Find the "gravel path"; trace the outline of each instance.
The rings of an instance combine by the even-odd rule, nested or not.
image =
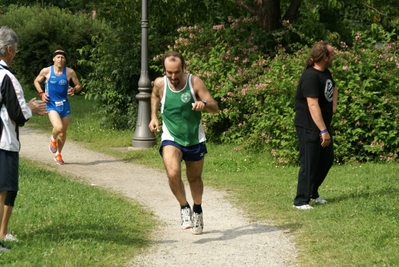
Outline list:
[[[215,190],[205,186],[203,199],[204,219],[204,233],[200,235],[192,235],[190,230],[180,230],[180,221],[179,206],[169,188],[165,173],[132,163],[127,163],[121,160],[83,148],[71,141],[67,141],[63,151],[63,157],[66,163],[63,167],[56,165],[48,148],[49,135],[40,134],[34,129],[22,126],[20,136],[22,145],[20,156],[26,158],[38,161],[49,168],[66,174],[85,178],[89,183],[109,189],[136,200],[153,212],[155,218],[162,222],[161,226],[153,233],[153,244],[148,251],[130,260],[125,266],[131,267],[144,266],[188,266],[192,267],[201,266],[243,266],[282,267],[296,266],[296,258],[297,252],[289,234],[275,227],[262,223],[251,222],[241,211],[231,205],[226,197],[226,193]],[[191,197],[187,188],[188,197],[190,204]]]

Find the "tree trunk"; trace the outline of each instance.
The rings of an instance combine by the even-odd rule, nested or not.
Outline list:
[[[271,31],[281,28],[282,24],[281,23],[281,17],[280,0],[255,0],[254,2],[257,15],[259,19],[259,26],[263,29],[268,32]]]
[[[283,20],[286,20],[293,21],[299,17],[299,9],[301,4],[301,0],[292,0],[290,5],[286,13],[283,18]]]
[[[272,31],[281,28],[282,24],[281,23],[281,17],[280,0],[254,0],[253,6],[248,5],[242,0],[235,0],[236,4],[251,14],[258,17],[259,21],[259,27],[267,31]]]

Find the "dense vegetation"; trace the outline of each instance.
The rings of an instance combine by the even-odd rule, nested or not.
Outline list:
[[[86,76],[93,71],[92,69],[79,66],[76,62],[83,57],[76,52],[77,48],[82,47],[92,42],[92,36],[110,33],[109,27],[102,20],[92,20],[87,16],[74,14],[66,10],[60,10],[59,8],[51,7],[44,9],[36,6],[30,7],[21,6],[23,7],[10,6],[8,11],[0,16],[0,24],[9,26],[15,30],[20,40],[18,47],[19,51],[18,56],[14,58],[12,65],[13,70],[18,74],[19,80],[23,83],[31,85],[42,68],[52,64],[52,53],[57,49],[64,49],[68,55],[67,60],[67,65],[75,69],[79,76]]]
[[[276,162],[291,163],[297,160],[296,138],[293,126],[293,107],[296,84],[311,46],[320,39],[329,41],[337,48],[337,57],[332,70],[339,89],[339,107],[334,119],[336,158],[337,162],[376,160],[389,161],[396,159],[399,149],[399,139],[396,128],[399,60],[395,57],[398,44],[397,31],[399,27],[399,2],[390,0],[344,1],[335,0],[323,1],[274,0],[269,2],[278,3],[282,14],[277,24],[271,21],[272,27],[265,27],[265,14],[259,11],[253,13],[255,6],[262,10],[267,1],[199,1],[181,0],[176,1],[160,0],[149,2],[149,41],[150,79],[162,74],[159,57],[168,49],[177,49],[186,56],[189,71],[201,76],[219,103],[222,111],[219,115],[204,115],[209,139],[215,142],[227,142],[236,144],[237,148],[252,149],[257,152],[267,149],[275,158]],[[88,97],[99,98],[103,126],[121,129],[135,128],[137,113],[137,86],[140,73],[141,33],[140,25],[141,13],[141,1],[116,0],[111,3],[107,1],[39,1],[30,6],[30,1],[17,1],[17,6],[3,0],[0,4],[4,13],[0,18],[0,24],[11,26],[21,36],[20,52],[13,65],[21,80],[30,85],[39,69],[51,63],[50,55],[55,48],[62,46],[69,53],[68,64],[77,70],[84,84],[84,91]],[[298,3],[297,9],[291,8]]]
[[[304,63],[309,54],[310,46],[293,44],[287,47],[278,46],[274,55],[266,58],[259,56],[260,47],[254,44],[254,36],[248,36],[246,29],[253,28],[256,22],[246,18],[233,20],[228,27],[220,26],[212,28],[186,27],[179,29],[180,36],[176,41],[175,49],[185,52],[189,65],[189,70],[202,76],[220,104],[223,111],[219,114],[206,116],[206,123],[208,134],[214,141],[230,142],[257,150],[264,148],[270,150],[278,163],[294,162],[297,158],[295,129],[293,125],[294,109],[294,96],[297,82],[304,67]],[[334,120],[336,155],[337,162],[344,162],[350,160],[377,160],[390,161],[397,157],[398,150],[397,127],[396,117],[398,113],[398,87],[396,83],[399,72],[399,60],[396,56],[398,45],[395,35],[387,33],[379,26],[373,31],[354,34],[351,48],[344,42],[339,43],[333,74],[339,90],[339,108]],[[213,36],[205,40],[202,36]],[[287,53],[287,48],[293,52]],[[287,24],[288,29],[293,28]]]

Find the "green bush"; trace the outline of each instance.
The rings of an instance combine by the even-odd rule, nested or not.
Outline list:
[[[52,57],[52,53],[57,49],[63,49],[67,55],[67,65],[75,70],[80,77],[84,77],[91,72],[91,69],[77,65],[77,61],[81,58],[77,50],[91,42],[92,37],[104,32],[106,27],[101,21],[92,19],[88,16],[71,14],[70,12],[57,8],[53,8],[25,7],[9,6],[7,13],[0,15],[0,25],[6,25],[12,28],[17,34],[19,38],[19,52],[12,63],[12,67],[16,72],[21,83],[32,85],[33,89],[33,81],[42,68],[53,64]]]
[[[99,100],[99,110],[102,115],[102,119],[101,124],[106,127],[114,129],[134,129],[136,125],[137,111],[138,110],[136,96],[139,93],[138,88],[138,84],[140,73],[140,56],[141,52],[140,23],[140,6],[137,1],[120,0],[112,2],[112,6],[108,2],[100,3],[97,7],[99,11],[99,16],[104,19],[112,30],[108,31],[103,34],[93,38],[93,42],[82,48],[80,51],[83,55],[88,55],[78,63],[93,70],[88,77],[84,81],[89,89],[88,96]]]
[[[390,161],[397,158],[399,150],[398,121],[399,109],[398,103],[399,81],[399,60],[396,56],[399,44],[397,40],[390,40],[392,35],[382,32],[384,36],[379,36],[374,33],[356,33],[353,41],[354,46],[350,48],[342,42],[342,48],[338,53],[334,73],[339,91],[339,107],[333,123],[335,131],[336,157],[338,161],[343,162],[350,160],[365,161]]]
[[[238,19],[230,18],[229,25],[216,25],[211,28],[185,27],[179,29],[180,37],[173,48],[182,52],[186,57],[188,70],[199,76],[204,80],[212,94],[219,103],[221,110],[220,114],[204,114],[204,122],[209,140],[230,143],[257,151],[268,148],[279,162],[286,162],[296,156],[296,138],[294,134],[293,123],[295,84],[303,68],[305,55],[298,52],[299,58],[286,54],[282,46],[276,46],[275,58],[261,53],[264,47],[256,44],[257,20],[242,17]]]
[[[173,49],[180,51],[185,55],[189,71],[200,76],[204,80],[212,94],[219,103],[221,110],[219,114],[205,114],[204,122],[210,140],[228,143],[261,152],[266,149],[273,155],[276,163],[296,163],[298,158],[297,139],[293,123],[295,94],[298,81],[304,68],[305,61],[310,53],[310,47],[305,46],[299,49],[299,45],[291,45],[288,50],[297,52],[288,54],[283,46],[276,46],[276,53],[272,56],[260,53],[261,47],[253,43],[256,21],[244,18],[237,20],[231,20],[229,25],[219,25],[212,28],[184,27],[179,30],[180,36],[175,42]],[[375,24],[370,31],[362,33],[368,38],[362,38],[359,33],[353,33],[353,47],[348,47],[343,41],[336,51],[336,58],[332,71],[339,92],[338,111],[333,120],[336,162],[340,163],[351,161],[390,161],[397,157],[399,150],[399,139],[397,127],[398,105],[399,60],[395,54],[398,48],[398,41],[394,39],[396,35],[385,32]],[[377,41],[381,47],[376,46]]]
[[[123,43],[118,43],[117,33],[113,32],[107,35],[103,35],[93,38],[94,45],[88,45],[80,50],[80,53],[90,55],[88,59],[79,61],[79,63],[94,70],[83,81],[89,89],[87,95],[88,98],[98,99],[99,111],[102,116],[101,125],[111,129],[134,129],[136,122],[138,105],[135,97],[138,92],[137,79],[138,68],[135,64],[131,64],[132,60],[137,63],[137,59],[133,59],[127,54],[134,53],[133,49],[130,50],[126,47],[122,49]],[[126,54],[120,52],[126,50]],[[125,68],[122,66],[130,66]]]

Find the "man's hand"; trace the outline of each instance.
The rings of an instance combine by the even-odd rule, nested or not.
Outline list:
[[[69,86],[68,91],[68,95],[73,96],[74,96],[76,92],[74,87]]]
[[[205,102],[201,101],[197,101],[193,103],[192,104],[192,110],[195,111],[201,111],[205,110],[206,105]]]
[[[41,92],[41,97],[43,102],[47,103],[49,99],[49,98],[47,94],[43,92],[42,94]]]
[[[159,132],[159,126],[158,119],[152,119],[149,124],[149,128],[151,132]]]
[[[42,116],[48,113],[46,109],[46,104],[45,102],[41,100],[37,100],[36,98],[32,98],[27,104],[27,106],[31,109],[32,113],[34,113]]]
[[[329,133],[330,132],[325,132],[320,136],[321,138],[321,145],[322,147],[326,147],[331,144],[331,137]]]

